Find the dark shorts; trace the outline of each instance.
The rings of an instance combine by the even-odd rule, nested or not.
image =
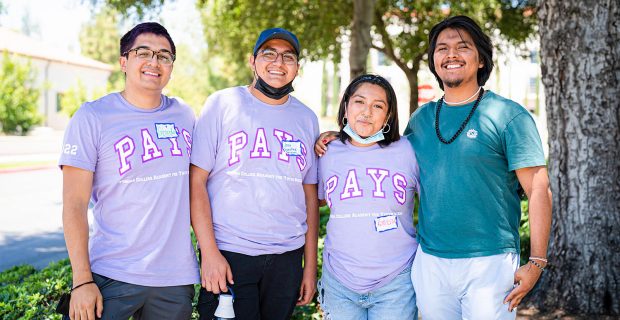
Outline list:
[[[280,254],[273,254],[252,256],[226,251],[220,251],[231,267],[234,283],[231,287],[235,295],[233,306],[236,320],[281,320],[290,319],[297,301],[303,273],[302,263],[303,247],[298,249]],[[211,292],[207,292],[204,288],[201,288],[197,308],[200,315],[200,319],[211,320],[218,304],[218,297]]]
[[[194,295],[194,285],[187,285],[163,287],[150,287],[131,284],[119,281],[94,273],[93,274],[93,279],[96,283],[103,297],[103,310],[102,319],[128,319],[132,316],[134,320],[145,319],[160,319],[187,320],[191,318],[192,310],[192,302]]]

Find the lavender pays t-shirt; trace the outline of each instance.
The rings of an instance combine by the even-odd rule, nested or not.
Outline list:
[[[319,199],[325,199],[330,209],[330,216],[327,226],[327,233],[323,255],[323,267],[340,282],[353,291],[364,293],[382,286],[390,281],[411,264],[415,256],[417,245],[413,223],[414,192],[419,190],[419,171],[415,155],[407,139],[402,139],[382,148],[378,144],[368,147],[358,147],[338,141],[331,142],[329,150],[319,161]]]
[[[191,163],[209,172],[207,185],[212,213],[216,241],[219,249],[248,255],[277,254],[297,249],[304,245],[307,226],[305,197],[302,184],[317,184],[316,157],[312,147],[319,133],[317,117],[311,110],[291,95],[284,104],[275,106],[264,103],[252,96],[247,87],[233,87],[215,93],[209,97],[196,124]]]
[[[172,286],[199,283],[199,271],[190,236],[189,193],[189,165],[191,146],[191,135],[195,119],[192,109],[176,100],[162,95],[160,107],[150,110],[140,109],[130,104],[118,93],[113,93],[95,101],[86,103],[76,112],[66,129],[62,153],[59,164],[63,166],[71,166],[94,172],[91,200],[93,204],[93,229],[89,242],[89,252],[92,271],[116,280],[144,286]]]

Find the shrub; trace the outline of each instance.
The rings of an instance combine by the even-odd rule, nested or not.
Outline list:
[[[0,67],[0,124],[2,132],[16,134],[25,134],[35,125],[40,123],[42,119],[37,110],[37,106],[40,92],[34,85],[34,73],[29,63],[25,64],[21,64],[11,59],[6,51],[3,53],[3,60]]]
[[[61,319],[60,315],[54,313],[56,304],[62,293],[68,290],[71,279],[71,270],[68,258],[59,262],[52,263],[47,267],[38,272],[32,266],[24,265],[15,267],[0,273],[0,319]]]

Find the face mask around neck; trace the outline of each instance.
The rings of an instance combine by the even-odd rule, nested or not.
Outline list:
[[[280,88],[275,88],[266,83],[261,77],[256,74],[257,79],[255,83],[254,88],[261,92],[266,96],[272,99],[278,100],[284,97],[288,94],[294,91],[292,84],[292,81]]]
[[[383,132],[383,128],[381,128],[378,132],[373,135],[366,138],[363,138],[356,133],[354,131],[349,125],[348,122],[347,124],[343,129],[344,132],[348,134],[350,138],[357,142],[361,144],[370,144],[381,141],[385,139]]]

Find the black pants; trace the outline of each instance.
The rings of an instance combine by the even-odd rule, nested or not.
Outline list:
[[[299,294],[303,271],[302,266],[303,247],[298,249],[280,254],[273,254],[252,256],[226,251],[220,251],[231,267],[234,283],[231,287],[235,295],[233,306],[236,320],[281,320],[290,319],[295,307]],[[218,297],[201,287],[197,307],[201,320],[212,320],[218,304]]]

